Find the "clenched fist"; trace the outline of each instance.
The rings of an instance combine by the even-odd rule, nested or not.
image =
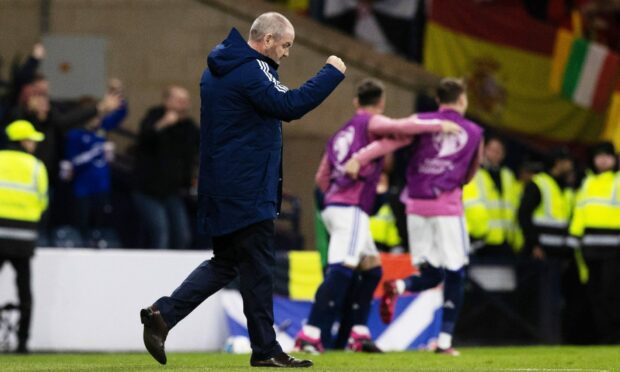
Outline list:
[[[326,64],[330,64],[344,74],[346,70],[346,66],[342,60],[338,57],[334,55],[330,55],[332,56],[329,56],[326,62]]]

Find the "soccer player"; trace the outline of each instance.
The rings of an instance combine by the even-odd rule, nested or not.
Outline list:
[[[381,352],[372,341],[370,333],[366,325],[373,293],[381,278],[382,271],[377,249],[370,234],[369,215],[374,203],[378,181],[383,167],[383,159],[379,158],[362,167],[360,179],[354,180],[345,175],[343,166],[355,152],[369,144],[372,140],[397,133],[410,136],[420,133],[460,130],[456,124],[438,119],[421,120],[415,115],[401,119],[391,119],[382,115],[385,107],[385,97],[383,83],[373,79],[365,79],[358,86],[354,105],[357,109],[355,115],[330,138],[316,177],[317,184],[325,194],[326,209],[321,214],[330,235],[328,254],[328,268],[323,282],[317,291],[314,303],[307,322],[296,338],[296,348],[303,351],[318,353],[323,351],[323,345],[331,345],[331,330],[335,321],[343,312],[343,303],[352,285],[355,270],[360,269],[361,281],[355,290],[351,312],[353,326],[346,349],[368,352]],[[408,141],[409,137],[393,141],[392,147]]]
[[[469,241],[467,236],[463,214],[462,187],[471,180],[479,166],[482,153],[482,128],[463,117],[468,105],[465,85],[460,79],[446,78],[440,82],[437,92],[437,99],[440,106],[438,112],[418,115],[420,119],[451,120],[459,124],[461,130],[456,134],[437,133],[419,135],[412,150],[407,172],[407,188],[403,195],[405,200],[412,261],[419,268],[419,273],[406,278],[384,283],[384,295],[381,301],[381,318],[386,323],[391,322],[397,297],[406,291],[417,292],[435,287],[444,282],[444,300],[441,329],[436,352],[457,356],[458,352],[452,348],[452,336],[463,298],[464,267],[468,262]],[[368,162],[391,151],[390,140],[385,139],[373,143],[361,150],[345,166],[348,174],[355,179]]]

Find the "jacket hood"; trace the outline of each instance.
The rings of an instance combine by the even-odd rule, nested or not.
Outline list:
[[[273,60],[251,48],[236,28],[232,28],[226,39],[212,50],[207,59],[208,68],[214,76],[222,76],[227,74],[239,66],[244,64],[252,60],[259,59],[265,61],[277,69],[277,65]]]

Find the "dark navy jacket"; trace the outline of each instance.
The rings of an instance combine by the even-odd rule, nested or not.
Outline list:
[[[298,119],[319,105],[336,87],[344,78],[343,74],[331,65],[326,65],[313,77],[297,89],[289,89],[278,81],[277,65],[274,61],[251,48],[234,27],[225,40],[211,51],[208,57],[208,67],[204,72],[200,83],[201,99],[201,122],[199,200],[199,212],[198,221],[202,230],[212,236],[224,235],[260,221],[276,218],[280,207],[282,184],[282,143],[281,120],[289,121]]]

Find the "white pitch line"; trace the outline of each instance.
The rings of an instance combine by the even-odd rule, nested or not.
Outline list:
[[[557,371],[576,372],[610,372],[609,370],[589,369],[562,369],[536,368],[518,368],[516,369],[503,369],[501,370],[508,371]]]

